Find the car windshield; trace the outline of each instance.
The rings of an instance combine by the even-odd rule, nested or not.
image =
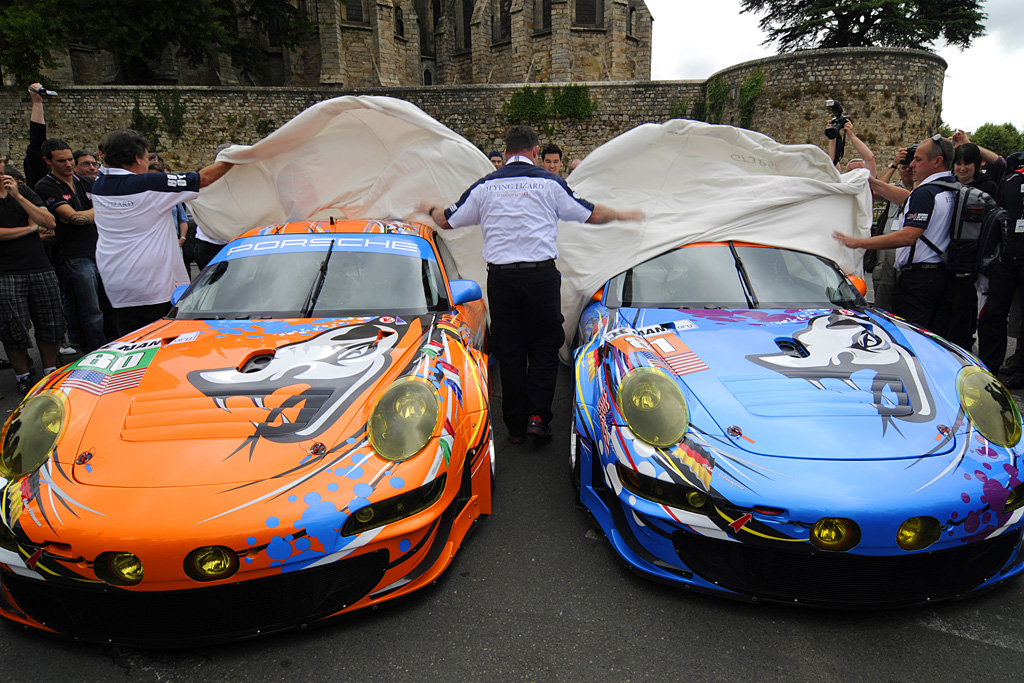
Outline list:
[[[840,306],[851,307],[865,306],[866,302],[834,263],[816,255],[779,248],[734,245],[730,243],[681,247],[657,256],[614,277],[610,282],[607,304],[611,307],[678,308],[804,308]]]
[[[178,303],[171,316],[180,319],[217,319],[327,317],[388,313],[407,315],[417,315],[450,309],[438,262],[413,255],[342,250],[335,246],[334,250],[297,251],[286,253],[269,253],[231,258],[210,264]]]

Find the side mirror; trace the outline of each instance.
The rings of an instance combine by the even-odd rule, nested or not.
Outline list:
[[[452,296],[452,305],[459,305],[478,300],[483,298],[482,290],[479,284],[472,280],[450,280],[449,285]]]
[[[171,297],[171,302],[172,306],[176,305],[179,300],[186,290],[188,289],[189,285],[180,285],[173,290]]]
[[[866,296],[867,291],[866,282],[861,278],[854,276],[848,276],[848,278],[860,294],[862,296]]]

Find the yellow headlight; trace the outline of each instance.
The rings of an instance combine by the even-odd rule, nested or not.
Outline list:
[[[94,570],[98,578],[109,584],[117,586],[134,586],[141,582],[144,576],[144,568],[140,559],[132,553],[126,552],[105,552],[98,556],[94,563]]]
[[[814,526],[811,531],[810,538],[812,544],[824,550],[839,551],[847,550],[855,546],[860,541],[860,531],[858,525],[852,520],[841,518],[821,518]]]
[[[688,427],[688,410],[684,396],[677,384],[662,371],[647,367],[639,367],[627,373],[620,384],[617,397],[617,404],[633,434],[650,445],[657,447],[666,447],[679,442],[683,437]]]
[[[988,372],[976,366],[963,367],[957,377],[957,391],[962,408],[969,419],[981,435],[994,444],[1006,447],[1013,447],[1019,442],[1022,433],[1020,412],[1014,399],[1000,382]]]
[[[226,578],[234,574],[238,568],[238,557],[236,552],[223,546],[209,546],[199,548],[190,552],[185,561],[185,571],[190,578],[200,581],[211,581]]]
[[[900,527],[897,536],[897,545],[904,550],[921,550],[931,545],[941,537],[941,526],[936,518],[926,516],[907,519]]]
[[[9,479],[15,479],[33,472],[41,466],[50,455],[62,432],[65,414],[62,394],[48,391],[34,396],[20,405],[11,416],[7,422],[0,459],[0,476]]]
[[[391,461],[403,461],[421,451],[435,434],[440,420],[440,398],[431,384],[420,379],[408,377],[395,381],[378,401],[370,415],[368,427],[370,442],[378,456]]]

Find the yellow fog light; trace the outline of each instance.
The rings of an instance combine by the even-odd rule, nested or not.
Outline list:
[[[852,520],[841,518],[821,518],[812,528],[810,538],[812,544],[821,549],[833,551],[844,551],[853,547],[860,541],[860,531],[858,525]]]
[[[678,443],[683,437],[688,427],[688,408],[682,392],[676,383],[663,372],[649,367],[639,367],[628,372],[620,384],[617,396],[617,403],[630,429],[636,437],[655,447],[665,447]]]
[[[144,569],[141,560],[133,554],[128,552],[105,552],[98,556],[94,563],[94,569],[97,577],[109,584],[117,586],[133,586],[139,584],[144,578]]]
[[[232,576],[237,570],[239,565],[237,552],[222,546],[208,546],[195,549],[186,557],[184,568],[187,575],[194,580],[201,581],[210,581],[222,579]]]
[[[909,518],[899,528],[897,535],[897,544],[901,549],[910,551],[923,549],[931,545],[939,539],[941,534],[941,525],[937,519],[929,516]]]
[[[435,434],[440,420],[440,398],[431,384],[420,379],[408,377],[395,381],[376,403],[370,416],[368,426],[370,441],[377,455],[388,460],[398,462],[406,460],[423,449]]]
[[[62,394],[48,391],[34,396],[22,403],[7,421],[0,458],[0,476],[9,479],[15,479],[33,472],[43,464],[52,452],[61,434],[65,420],[65,413]]]
[[[705,494],[695,491],[693,491],[687,494],[687,502],[694,508],[702,508],[707,501]]]
[[[989,373],[975,366],[963,367],[957,377],[956,386],[962,408],[971,422],[982,436],[994,444],[1006,447],[1013,447],[1018,443],[1022,435],[1021,416],[1016,402],[1003,385]]]

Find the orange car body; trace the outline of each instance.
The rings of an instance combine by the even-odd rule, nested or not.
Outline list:
[[[482,300],[476,299],[442,312],[260,320],[163,319],[83,357],[41,381],[29,396],[50,395],[64,407],[65,417],[57,443],[42,466],[27,475],[3,480],[0,537],[0,617],[29,626],[89,640],[163,646],[246,638],[365,608],[412,592],[435,580],[449,564],[473,523],[491,512],[493,460]],[[401,376],[431,385],[439,398],[439,420],[425,448],[400,463],[377,455],[366,428],[377,399]],[[318,236],[338,250],[341,240],[363,235],[401,240],[440,262],[434,235],[426,226],[380,221],[289,223],[248,232],[225,247],[218,259],[236,244],[266,245],[286,236]],[[360,510],[432,484],[444,488],[426,510],[347,536],[345,523]],[[196,548],[226,547],[237,557],[237,571],[223,579],[197,580],[187,558]],[[96,567],[108,553],[131,552],[145,569],[137,585],[115,585]]]

